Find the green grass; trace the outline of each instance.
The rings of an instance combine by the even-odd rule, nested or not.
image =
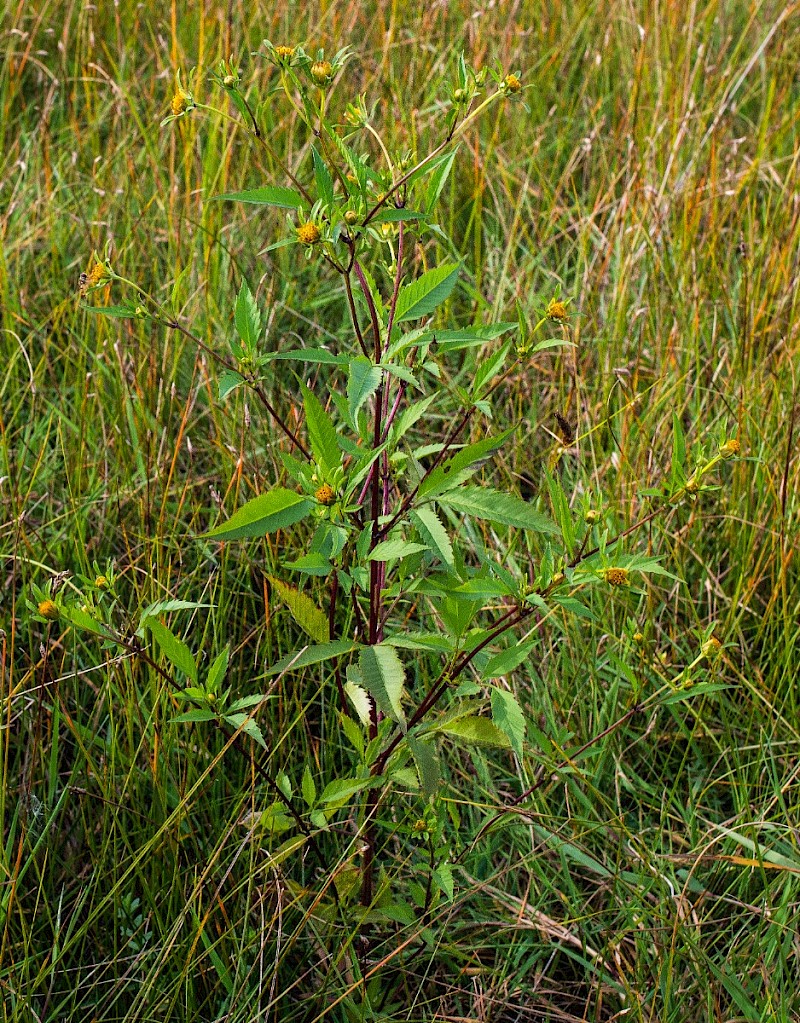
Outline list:
[[[629,550],[653,549],[683,581],[593,597],[600,623],[568,619],[508,681],[543,736],[520,765],[509,756],[452,757],[446,795],[453,808],[456,896],[423,926],[399,924],[369,950],[375,1020],[794,1020],[800,1013],[798,804],[800,584],[794,553],[798,528],[797,396],[800,106],[798,13],[782,3],[427,5],[420,16],[402,2],[286,4],[260,12],[239,3],[160,19],[135,5],[7,5],[0,87],[0,569],[1,764],[0,979],[1,1022],[342,1020],[359,995],[359,954],[352,933],[307,893],[320,881],[315,858],[275,866],[259,815],[271,800],[250,764],[210,733],[176,724],[165,688],[148,666],[64,628],[32,622],[24,604],[32,583],[115,559],[130,621],[147,602],[173,596],[214,606],[173,616],[173,626],[210,659],[230,640],[236,692],[260,691],[259,675],[298,640],[286,611],[267,605],[265,577],[288,553],[271,540],[213,550],[194,537],[280,477],[280,437],[243,392],[220,404],[214,367],[188,340],[135,321],[103,320],[80,310],[76,283],[92,252],[111,242],[115,269],[167,300],[175,284],[182,317],[207,344],[223,351],[242,273],[268,311],[271,341],[340,332],[346,314],[338,283],[289,249],[261,252],[286,231],[285,218],[203,201],[209,194],[282,181],[276,165],[221,119],[190,116],[162,130],[175,72],[257,48],[264,37],[356,51],[337,93],[375,102],[395,150],[438,138],[445,113],[438,81],[458,53],[521,71],[526,101],[489,116],[462,144],[441,223],[468,256],[464,287],[448,312],[456,323],[481,314],[532,319],[557,289],[570,300],[575,354],[543,353],[496,396],[496,425],[522,424],[496,468],[500,479],[538,493],[544,466],[555,468],[577,505],[587,492],[617,529],[637,521],[649,508],[640,492],[669,474],[674,413],[691,443],[715,450],[718,429],[740,436],[745,458],[720,467],[717,490],[671,512],[631,539]],[[323,673],[275,685],[262,717],[272,770],[308,762],[320,778],[332,778],[343,753]],[[564,771],[546,771],[627,713],[633,688],[675,675],[698,655],[697,632],[714,621],[725,648],[713,674],[729,688],[628,718]],[[262,112],[274,144],[284,146],[293,115],[278,98]],[[268,387],[289,422],[299,422],[300,392],[289,377]],[[356,836],[325,863],[345,888],[358,861]],[[399,863],[422,852],[383,828],[383,857]],[[530,799],[474,836],[544,770],[544,781]],[[563,451],[555,413],[568,417],[578,439]],[[432,415],[418,441],[437,441],[449,425]],[[472,358],[450,365],[450,384],[471,379]],[[242,69],[266,82],[266,65],[246,58]],[[199,99],[212,94],[201,75],[192,83]],[[304,157],[299,134],[288,162]]]

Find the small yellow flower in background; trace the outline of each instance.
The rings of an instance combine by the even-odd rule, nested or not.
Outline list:
[[[316,490],[315,494],[315,498],[321,505],[329,506],[335,503],[336,498],[336,494],[334,490],[329,484],[325,483]]]
[[[334,70],[333,66],[329,60],[315,61],[311,66],[310,71],[311,77],[316,84],[321,87],[329,84],[333,76]]]
[[[619,567],[612,567],[607,569],[602,572],[607,583],[612,586],[624,586],[629,584],[630,576],[627,569]]]
[[[595,524],[600,520],[601,516],[601,512],[596,509],[591,508],[586,511],[584,518],[586,523],[591,525]]]
[[[85,296],[90,291],[109,283],[113,280],[114,275],[110,265],[108,262],[95,257],[95,260],[89,271],[81,274],[79,280],[79,288],[81,296]]]
[[[522,84],[518,76],[514,74],[508,74],[503,81],[503,87],[505,91],[510,94],[516,94],[521,90]]]
[[[46,599],[38,603],[38,611],[39,615],[49,621],[54,621],[58,619],[60,615],[60,611],[55,602],[49,599]]]
[[[714,660],[720,651],[722,645],[719,640],[712,636],[701,645],[701,653],[709,660]]]
[[[319,226],[312,221],[308,221],[301,224],[296,228],[297,240],[303,244],[312,245],[318,242],[321,237],[321,232]]]
[[[741,446],[739,440],[735,438],[731,438],[721,445],[720,444],[719,452],[722,457],[726,459],[732,458],[738,456],[741,451]]]
[[[108,589],[109,585],[107,577],[103,575],[100,575],[96,577],[94,585],[99,589]]]
[[[559,300],[552,298],[549,302],[546,308],[545,313],[546,318],[552,321],[562,323],[567,323],[569,319],[569,313],[566,304]]]

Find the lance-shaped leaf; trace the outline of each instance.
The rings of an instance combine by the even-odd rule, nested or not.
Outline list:
[[[265,186],[260,188],[231,193],[222,194],[212,197],[212,200],[227,200],[259,205],[264,205],[286,209],[299,209],[306,205],[305,201],[299,193],[289,188],[273,186]]]
[[[510,738],[487,718],[479,716],[467,716],[448,723],[440,727],[439,731],[454,739],[460,740],[463,744],[507,748],[511,746]]]
[[[173,667],[181,671],[194,682],[198,682],[198,674],[195,660],[187,645],[172,633],[170,629],[153,616],[146,620],[146,625],[161,650]]]
[[[429,315],[439,305],[447,299],[454,289],[460,270],[460,263],[456,264],[447,264],[424,273],[420,278],[401,288],[397,303],[394,322],[399,323]]]
[[[428,795],[434,794],[439,786],[441,778],[441,773],[434,743],[420,738],[412,737],[409,733],[407,740],[423,791]]]
[[[352,641],[338,640],[323,644],[311,646],[286,656],[277,662],[265,672],[265,677],[277,675],[287,670],[298,670],[310,665],[324,662],[346,654],[358,648],[359,644]]]
[[[411,520],[421,535],[428,543],[443,563],[450,569],[454,569],[454,555],[451,540],[444,526],[434,510],[429,507],[422,507],[410,513]]]
[[[292,616],[299,626],[318,644],[327,644],[330,639],[330,634],[328,617],[322,610],[318,608],[310,598],[297,589],[272,576],[268,576],[269,581],[287,606]]]
[[[542,533],[559,534],[558,528],[548,517],[534,509],[523,499],[485,487],[462,487],[437,497],[439,503],[477,518],[497,523]]]
[[[512,428],[494,437],[489,437],[464,448],[436,468],[421,481],[418,493],[420,499],[454,489],[493,457],[516,429]]]
[[[386,562],[393,559],[400,559],[429,549],[426,545],[411,541],[404,540],[400,535],[377,544],[367,557],[369,561]]]
[[[236,303],[235,310],[235,326],[238,334],[247,352],[251,357],[255,354],[261,331],[261,313],[255,300],[249,289],[247,282],[243,279]]]
[[[497,687],[492,687],[491,695],[492,718],[494,723],[508,738],[515,753],[521,758],[523,754],[523,746],[526,730],[526,724],[523,712],[518,702],[512,693]]]
[[[396,650],[390,646],[379,644],[363,648],[359,658],[359,665],[364,686],[382,712],[405,728],[405,716],[402,706],[402,699],[405,677],[405,671]]]
[[[341,457],[336,430],[330,417],[318,399],[309,389],[304,387],[303,392],[304,407],[309,438],[312,451],[318,462],[327,470],[333,470],[341,464]]]
[[[348,408],[351,421],[355,424],[358,411],[380,385],[382,373],[380,369],[364,356],[360,356],[350,363],[350,374],[347,387]]]
[[[313,502],[307,498],[284,488],[275,488],[269,492],[254,498],[233,514],[228,521],[202,534],[201,538],[225,540],[260,537],[300,521],[310,513],[314,506]]]

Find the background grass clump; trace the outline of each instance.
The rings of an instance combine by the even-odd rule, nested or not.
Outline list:
[[[3,359],[0,365],[0,673],[1,689],[0,1002],[3,1022],[298,1019],[791,1020],[799,1014],[797,810],[799,581],[794,556],[798,526],[797,400],[800,106],[798,13],[781,3],[429,5],[378,3],[173,8],[159,18],[137,4],[8,7],[0,79],[0,309]],[[176,307],[209,348],[223,349],[241,276],[257,289],[275,344],[335,337],[345,319],[340,290],[290,248],[262,251],[287,233],[285,217],[203,201],[210,195],[281,181],[278,165],[220,118],[189,115],[163,130],[177,69],[201,103],[212,93],[203,70],[239,53],[244,75],[269,76],[253,52],[267,39],[352,50],[346,90],[376,104],[394,150],[412,149],[446,117],[441,83],[458,55],[522,70],[526,100],[484,120],[464,139],[444,202],[443,226],[469,258],[452,315],[537,320],[554,294],[569,300],[572,351],[544,354],[506,386],[494,410],[498,428],[521,422],[498,473],[536,501],[548,466],[578,507],[591,505],[616,532],[639,520],[669,471],[676,414],[691,448],[738,436],[744,457],[721,465],[715,489],[655,520],[636,538],[683,581],[635,592],[596,587],[597,623],[565,619],[508,679],[553,764],[611,730],[473,843],[482,826],[535,780],[536,765],[486,753],[450,763],[452,819],[459,820],[455,898],[422,927],[402,922],[369,951],[374,975],[363,982],[354,934],[353,955],[330,968],[333,922],[305,896],[320,872],[312,857],[289,879],[264,851],[263,796],[252,762],[227,753],[223,739],[175,723],[158,674],[142,661],[28,613],[31,588],[66,573],[65,588],[115,569],[114,592],[124,613],[170,597],[211,605],[174,620],[197,652],[232,644],[231,673],[241,694],[297,641],[289,615],[269,603],[266,578],[288,554],[274,543],[219,549],[193,539],[278,478],[281,438],[243,390],[219,402],[216,366],[188,339],[145,320],[105,321],[82,310],[77,285],[93,251],[112,251],[115,270]],[[333,716],[312,676],[304,688],[276,687],[264,713],[275,769],[291,754],[319,767]],[[693,662],[712,622],[723,645],[712,674],[726,688],[625,719],[629,691]],[[262,110],[270,139],[292,141],[292,110],[276,101]],[[475,375],[473,354],[451,364],[451,386]],[[433,409],[419,436],[438,441],[449,427]],[[274,382],[289,423],[303,412]],[[420,852],[400,838],[387,850],[400,860]],[[345,856],[328,863],[345,881],[353,862]],[[302,151],[279,153],[292,166]]]

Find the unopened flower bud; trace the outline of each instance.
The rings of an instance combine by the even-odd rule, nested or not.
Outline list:
[[[49,621],[54,621],[58,619],[60,615],[60,611],[55,602],[49,599],[45,599],[38,604],[38,613],[44,618]]]

